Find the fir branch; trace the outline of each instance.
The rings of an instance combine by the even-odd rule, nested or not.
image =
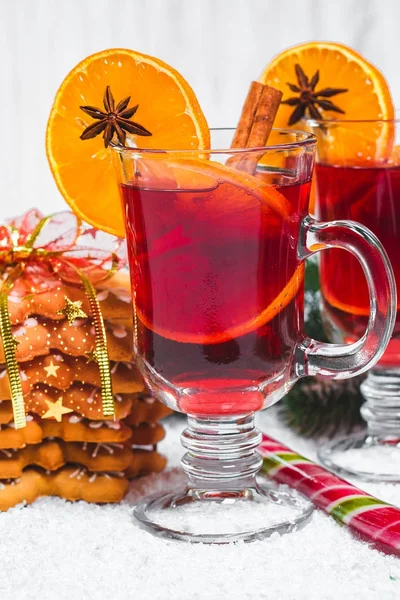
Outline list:
[[[307,377],[300,380],[285,397],[280,404],[279,415],[287,425],[306,437],[314,437],[323,436],[334,437],[338,432],[349,433],[356,426],[363,423],[360,412],[361,405],[364,400],[360,392],[360,384],[365,376],[360,376],[351,379],[335,381],[314,377]]]

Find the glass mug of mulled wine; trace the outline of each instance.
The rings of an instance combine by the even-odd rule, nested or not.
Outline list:
[[[187,414],[189,423],[181,439],[187,451],[181,462],[189,482],[185,489],[144,500],[135,507],[135,515],[146,528],[161,535],[193,541],[214,542],[257,539],[276,531],[285,533],[308,518],[313,507],[295,491],[255,480],[262,461],[256,450],[261,438],[254,425],[254,413],[277,402],[301,376],[314,375],[337,379],[350,377],[369,369],[382,355],[393,330],[396,302],[394,279],[388,259],[377,238],[361,225],[347,221],[318,222],[307,213],[316,142],[312,133],[273,129],[268,147],[229,150],[234,130],[216,130],[212,132],[212,150],[169,151],[119,147],[113,149],[123,203],[134,306],[134,346],[137,364],[152,394],[173,409]],[[346,249],[361,262],[370,295],[370,311],[367,331],[362,339],[352,344],[326,344],[308,338],[303,331],[304,260],[314,253],[331,247]],[[240,517],[221,523],[237,507]]]
[[[310,120],[309,124],[318,139],[318,154],[315,172],[317,214],[320,219],[352,219],[363,224],[376,234],[387,252],[394,272],[396,283],[400,283],[399,239],[400,223],[400,120],[357,120],[336,119],[316,121]],[[385,352],[360,386],[365,401],[360,411],[367,425],[367,431],[325,444],[320,450],[319,457],[328,467],[347,476],[357,476],[371,480],[400,482],[400,314],[398,310],[393,334]],[[322,311],[326,333],[331,341],[353,343],[362,337],[367,326],[369,314],[369,295],[362,269],[352,255],[348,257],[343,269],[343,253],[335,250],[321,254],[320,268]]]

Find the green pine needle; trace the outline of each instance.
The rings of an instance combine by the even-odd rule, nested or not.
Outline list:
[[[353,428],[363,422],[360,413],[360,408],[363,401],[359,387],[364,376],[360,376],[352,379],[335,381],[314,377],[307,377],[300,380],[292,389],[281,402],[279,414],[286,424],[305,437],[312,437],[325,436],[332,437],[339,432],[350,433]]]

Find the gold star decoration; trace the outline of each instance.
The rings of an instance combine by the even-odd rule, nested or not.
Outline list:
[[[64,296],[65,302],[65,307],[57,312],[59,314],[63,314],[67,319],[70,325],[72,324],[75,319],[82,318],[87,318],[88,315],[83,311],[81,307],[82,305],[82,301],[77,301],[73,302],[66,296]]]
[[[97,363],[98,362],[97,358],[97,354],[95,349],[93,346],[86,354],[87,359],[87,363],[93,362]]]
[[[57,372],[57,370],[61,367],[59,366],[54,364],[52,360],[51,359],[49,366],[45,367],[44,368],[47,374],[46,376],[48,377],[52,376],[56,378],[58,377]]]
[[[62,422],[62,415],[73,412],[73,410],[63,406],[62,403],[64,398],[59,397],[56,402],[52,402],[47,400],[46,401],[48,408],[47,412],[43,416],[42,414],[42,419],[46,419],[53,418],[58,422]]]
[[[17,349],[19,345],[21,342],[21,341],[17,339],[14,336],[12,339],[15,349]]]

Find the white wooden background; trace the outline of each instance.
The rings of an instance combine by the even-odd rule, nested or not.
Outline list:
[[[44,135],[47,118],[56,89],[69,70],[86,55],[110,47],[127,47],[158,56],[181,71],[194,88],[211,126],[235,126],[248,81],[256,77],[271,57],[286,46],[312,39],[324,39],[344,42],[353,46],[378,65],[390,81],[395,99],[400,97],[400,0],[0,0],[0,219],[37,205],[44,211],[63,209],[64,203],[52,180],[47,164],[44,146]]]

